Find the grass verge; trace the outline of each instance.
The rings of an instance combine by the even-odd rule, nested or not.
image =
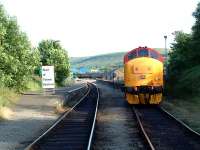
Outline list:
[[[41,78],[37,76],[34,76],[28,81],[27,86],[27,91],[41,91],[42,90],[41,79]]]
[[[11,110],[7,107],[11,104],[14,103],[16,103],[19,98],[19,94],[17,94],[14,90],[3,87],[0,87],[0,119],[8,119],[11,114]]]
[[[67,86],[73,85],[75,82],[73,78],[66,78],[64,81],[64,85]]]
[[[200,133],[200,108],[200,96],[196,96],[196,97],[187,98],[177,99],[166,99],[162,104],[163,107],[169,112],[182,121],[192,128],[194,130]]]
[[[197,65],[182,72],[175,81],[168,82],[166,88],[169,96],[172,96],[176,98],[166,98],[162,104],[165,109],[191,127],[191,128],[200,133],[200,106],[200,81],[199,83],[200,75],[200,65]]]

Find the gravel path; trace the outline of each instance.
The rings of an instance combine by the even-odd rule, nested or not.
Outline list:
[[[94,144],[93,149],[96,150],[128,150],[141,149],[145,149],[144,146],[143,140],[142,140],[138,130],[136,121],[134,118],[133,113],[127,103],[124,99],[121,91],[113,88],[107,85],[100,83],[97,84],[100,90],[100,97],[99,108],[97,118],[97,124],[95,132]]]
[[[55,110],[57,103],[61,98],[62,92],[58,92],[58,95],[45,96],[41,94],[31,93],[22,96],[19,102],[15,105],[11,107],[12,113],[8,120],[0,121],[0,150],[22,150],[42,133],[48,129],[51,125],[60,115],[55,113],[56,109]],[[60,89],[61,91],[70,90],[77,87],[78,85],[75,86],[70,88]]]

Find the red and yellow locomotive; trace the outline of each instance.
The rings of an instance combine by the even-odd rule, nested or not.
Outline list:
[[[164,59],[160,53],[153,49],[145,47],[140,47],[135,49],[134,49],[125,54],[124,59],[124,74],[125,92],[126,100],[127,100],[129,104],[158,104],[162,101],[163,81],[163,63]]]

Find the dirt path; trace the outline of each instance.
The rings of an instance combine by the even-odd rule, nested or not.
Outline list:
[[[53,95],[45,96],[43,94],[29,93],[25,95],[23,95],[17,104],[11,107],[12,113],[8,120],[0,121],[0,150],[21,150],[25,148],[32,141],[42,133],[48,128],[52,125],[51,124],[61,115],[55,113],[55,109],[58,101],[60,101],[61,98],[64,93],[62,93],[66,90],[70,90],[78,87],[80,85],[78,85],[68,88],[64,88],[65,90],[62,88],[58,90],[57,95]]]
[[[118,90],[101,83],[97,84],[100,90],[100,100],[98,113],[97,118],[97,126],[95,132],[94,144],[93,149],[98,150],[123,150],[144,149],[144,143],[141,142],[142,140],[139,134],[139,132],[137,128],[136,120],[134,120],[133,113],[131,109],[123,98],[122,92]]]

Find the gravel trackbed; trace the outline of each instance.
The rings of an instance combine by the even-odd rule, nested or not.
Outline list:
[[[67,89],[69,88],[62,88],[57,90],[56,95],[48,95],[44,96],[43,94],[31,93],[23,95],[19,101],[17,103],[10,107],[11,111],[11,114],[8,119],[4,120],[0,120],[0,150],[22,150],[29,144],[44,132],[57,120],[60,115],[60,114],[56,113],[56,107],[61,100],[62,102],[64,91],[66,91],[71,90],[80,86],[81,85],[77,85]]]
[[[95,132],[93,150],[141,150],[145,149],[145,147],[143,141],[140,136],[136,120],[133,118],[135,118],[133,113],[130,107],[123,97],[123,93],[119,90],[107,85],[102,83],[97,84],[100,90],[100,96],[99,107],[98,111],[96,128]]]

